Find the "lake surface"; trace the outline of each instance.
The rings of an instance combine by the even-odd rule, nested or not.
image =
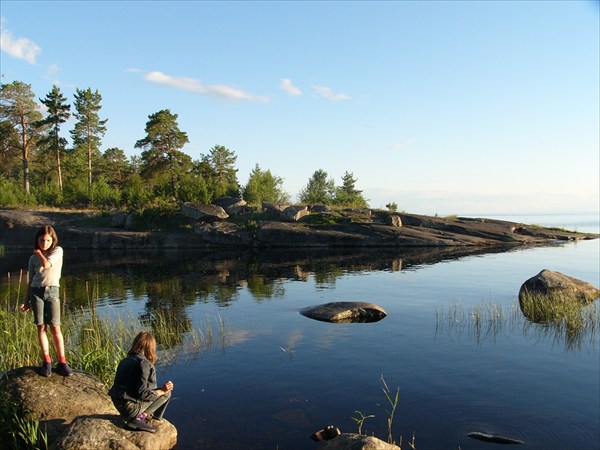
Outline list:
[[[387,404],[381,376],[394,395],[399,388],[399,400],[392,428],[393,440],[406,442],[414,435],[417,449],[491,449],[499,446],[474,440],[466,436],[474,431],[498,434],[525,441],[523,449],[600,449],[600,330],[570,339],[548,327],[529,323],[519,311],[517,297],[520,285],[545,267],[600,286],[599,239],[546,246],[469,254],[463,250],[437,253],[429,249],[286,252],[189,252],[142,254],[96,254],[81,263],[66,252],[63,282],[70,307],[85,305],[90,291],[97,300],[97,310],[108,317],[148,316],[157,310],[169,310],[198,329],[214,323],[212,344],[202,351],[187,351],[158,365],[159,383],[171,378],[175,384],[174,397],[165,417],[179,429],[178,449],[311,449],[317,446],[308,436],[330,423],[347,432],[356,432],[359,414],[376,416],[363,420],[362,431],[387,441]],[[299,314],[301,308],[334,301],[369,301],[385,308],[389,316],[376,323],[336,324],[314,321]],[[2,272],[14,271],[12,255],[0,259]],[[581,227],[577,231],[596,231],[597,219]],[[483,311],[483,319],[478,321],[476,311]]]

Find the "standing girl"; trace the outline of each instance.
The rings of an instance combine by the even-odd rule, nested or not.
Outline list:
[[[156,428],[147,423],[147,419],[161,420],[170,400],[174,384],[169,380],[158,389],[157,385],[156,370],[154,364],[157,359],[155,338],[150,332],[142,331],[136,335],[126,358],[119,363],[115,377],[114,383],[108,394],[112,399],[114,405],[121,415],[128,429],[155,432]]]
[[[25,302],[20,308],[26,312],[33,308],[34,322],[37,326],[39,340],[43,355],[43,361],[40,371],[41,375],[48,377],[52,374],[52,364],[49,349],[49,344],[46,327],[50,327],[55,349],[59,359],[56,369],[57,373],[63,376],[70,376],[73,372],[66,362],[63,337],[60,327],[61,322],[60,311],[59,288],[63,258],[63,249],[58,246],[58,237],[52,226],[47,225],[40,228],[36,235],[33,254],[30,256],[28,265],[29,279],[28,294]]]

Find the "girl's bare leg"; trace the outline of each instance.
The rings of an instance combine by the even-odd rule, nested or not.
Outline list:
[[[49,353],[49,343],[48,338],[46,332],[46,325],[38,325],[38,337],[42,352],[43,353],[44,361],[49,362],[51,361]]]
[[[64,341],[60,326],[51,326],[51,330],[52,332],[54,345],[60,362],[64,363],[66,360],[64,346]]]

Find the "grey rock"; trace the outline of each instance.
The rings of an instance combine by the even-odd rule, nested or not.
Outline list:
[[[50,446],[50,450],[103,450],[108,448],[112,450],[169,450],[175,448],[177,441],[177,432],[174,426],[164,419],[160,422],[150,421],[151,425],[156,428],[156,433],[150,433],[142,431],[132,431],[124,428],[122,420],[113,416],[107,415],[94,417],[77,417],[59,438]]]
[[[128,214],[124,211],[113,211],[110,213],[111,221],[111,227],[116,228],[124,228],[127,215]]]
[[[279,213],[286,209],[286,208],[290,206],[289,204],[276,204],[268,202],[262,202],[262,211],[265,212],[275,212]]]
[[[400,216],[395,214],[391,214],[393,215],[388,216],[388,223],[393,226],[397,227],[401,227],[402,225],[402,221]]]
[[[158,430],[151,438],[122,428],[122,421],[107,393],[108,389],[100,380],[88,373],[76,370],[70,377],[63,377],[54,372],[47,378],[39,375],[36,367],[23,367],[6,372],[0,383],[0,388],[17,407],[21,416],[27,415],[40,423],[41,427],[46,429],[49,444],[51,449],[76,449],[97,450],[109,448],[122,449],[165,450],[172,448],[177,438],[176,428],[163,419]],[[168,443],[169,447],[156,445],[163,442]],[[107,442],[121,442],[109,447]],[[126,437],[122,439],[115,438],[120,434]]]
[[[224,210],[228,210],[230,208],[245,206],[247,205],[246,201],[239,197],[219,197],[221,198],[214,199],[211,203],[218,206],[222,207]]]
[[[182,205],[182,213],[186,216],[196,220],[211,221],[228,218],[229,216],[221,206],[210,204],[211,205],[203,204],[196,204],[191,202],[187,202]]]
[[[282,211],[282,219],[287,221],[296,222],[303,217],[310,214],[307,206],[298,206],[294,205],[286,208]]]
[[[537,274],[524,282],[519,291],[519,299],[521,300],[523,296],[529,294],[534,296],[539,295],[547,297],[571,297],[584,304],[590,303],[600,296],[600,289],[591,284],[563,274],[559,272],[544,269]]]
[[[330,210],[330,208],[326,205],[312,205],[310,208],[310,212],[317,213],[329,212]]]
[[[322,321],[339,323],[358,322],[376,322],[386,317],[387,313],[380,306],[366,302],[333,302],[325,304],[304,308],[299,312],[303,315],[316,320]]]
[[[343,433],[338,436],[330,440],[319,442],[318,449],[337,450],[400,450],[400,447],[393,444],[390,444],[373,436],[368,436],[350,433]]]

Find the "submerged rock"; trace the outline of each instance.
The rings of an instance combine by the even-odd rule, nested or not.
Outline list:
[[[340,323],[359,322],[359,323],[376,322],[386,317],[387,313],[379,306],[371,303],[363,302],[334,302],[302,309],[300,313],[305,316],[320,321]]]
[[[502,436],[480,432],[470,432],[467,436],[475,439],[487,442],[502,444],[524,444],[524,442],[520,440]]]

